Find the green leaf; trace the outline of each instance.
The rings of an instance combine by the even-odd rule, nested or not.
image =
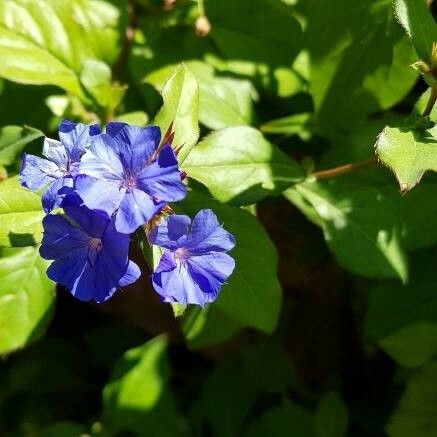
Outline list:
[[[311,413],[302,407],[286,399],[284,399],[280,405],[269,410],[254,421],[245,435],[248,437],[262,437],[267,435],[273,437],[280,437],[286,435],[291,435],[294,437],[311,437],[315,436],[313,425],[313,418]]]
[[[437,323],[422,321],[418,321],[405,326],[394,332],[386,337],[382,338],[379,342],[380,347],[397,362],[404,367],[418,367],[429,361],[437,352]]]
[[[405,281],[407,277],[408,269],[406,257],[401,245],[401,228],[396,218],[396,208],[387,194],[373,186],[348,182],[343,177],[343,181],[330,180],[325,183],[315,182],[309,182],[296,185],[295,188],[302,197],[313,206],[321,222],[326,241],[341,266],[354,273],[368,277],[383,278],[398,277]]]
[[[229,254],[236,259],[236,269],[224,286],[217,301],[212,305],[216,305],[226,314],[246,326],[250,326],[266,332],[272,332],[277,325],[281,303],[281,288],[277,278],[277,268],[278,260],[276,250],[262,226],[256,218],[248,212],[241,209],[221,204],[192,190],[184,201],[177,204],[176,209],[193,217],[200,209],[211,208],[217,215],[224,228],[236,236],[237,245]]]
[[[405,390],[385,429],[387,433],[390,437],[434,437],[437,433],[437,405],[435,401],[437,397],[437,387],[435,383],[437,379],[437,362],[433,362],[422,368],[407,381]]]
[[[434,42],[437,42],[437,25],[429,9],[425,0],[395,0],[394,5],[396,17],[407,33],[419,57],[424,61],[430,63],[431,59],[432,46]]]
[[[323,397],[318,406],[315,415],[314,422],[317,437],[341,437],[346,435],[348,424],[348,412],[345,405],[337,393],[333,392],[329,392]]]
[[[18,126],[5,126],[0,129],[0,165],[7,166],[13,164],[19,154],[22,152],[26,145],[34,140],[43,136],[42,132],[33,128],[25,126],[24,127]]]
[[[41,198],[36,194],[20,186],[18,177],[15,177],[0,183],[0,247],[15,247],[35,245],[40,242],[42,235],[42,220],[45,214],[41,206]]]
[[[195,77],[186,66],[182,64],[176,70],[164,86],[162,90],[163,105],[156,117],[155,122],[161,129],[162,135],[166,133],[171,126],[175,134],[173,142],[174,147],[181,148],[178,155],[179,162],[182,163],[198,140],[199,134],[198,119],[199,93],[197,81]]]
[[[122,430],[129,431],[140,436],[146,429],[151,435],[167,436],[180,435],[184,430],[184,423],[176,409],[175,401],[169,387],[170,371],[167,354],[167,340],[165,336],[158,336],[141,346],[127,351],[115,366],[111,379],[104,389],[103,394],[103,410],[105,427],[113,435]]]
[[[434,219],[437,213],[437,205],[435,201],[435,196],[437,188],[437,183],[432,181],[433,178],[429,178],[428,181],[424,181],[412,191],[405,196],[400,196],[397,187],[391,196],[392,198],[396,195],[395,202],[399,205],[398,218],[402,223],[402,243],[405,248],[409,250],[415,250],[432,246],[437,242],[437,224]]]
[[[254,384],[255,380],[251,380],[245,372],[246,369],[239,354],[218,361],[217,365],[209,373],[201,391],[194,413],[194,418],[202,423],[206,423],[213,432],[211,433],[214,437],[227,436],[236,436],[245,435],[242,431],[243,426],[246,416],[255,402],[256,398],[257,390]]]
[[[80,424],[72,422],[62,421],[64,422],[57,422],[50,425],[42,430],[40,436],[43,437],[76,437],[86,435],[87,431],[88,431],[86,427]]]
[[[430,99],[432,90],[430,87],[424,92],[423,92],[417,101],[413,108],[412,112],[411,117],[417,119],[422,116],[423,113]],[[434,105],[429,116],[431,121],[436,122],[437,120],[437,106],[435,105]]]
[[[55,57],[34,43],[10,30],[0,27],[0,56],[3,62],[0,65],[0,76],[9,80],[25,84],[43,85],[48,84],[59,86],[65,90],[82,98],[85,98],[76,74],[67,66],[60,61]],[[46,74],[48,70],[51,74]]]
[[[115,118],[116,121],[128,123],[134,125],[143,127],[146,126],[146,125],[149,120],[148,116],[145,112],[141,111],[135,111],[131,112],[118,115]]]
[[[419,183],[424,173],[428,170],[437,171],[437,155],[436,150],[437,138],[437,126],[427,131],[413,131],[406,128],[398,128],[386,127],[379,136],[375,146],[377,154],[382,163],[391,169],[394,173],[399,183],[402,192],[406,192],[410,190]]]
[[[223,0],[219,2],[208,0],[205,4],[206,12],[212,26],[212,30],[209,36],[214,42],[223,58],[237,60],[242,63],[277,66],[278,65],[289,66],[302,46],[303,42],[301,27],[293,15],[293,9],[286,5],[274,0],[240,0],[236,2],[232,0]]]
[[[389,108],[404,98],[417,79],[417,74],[408,66],[416,60],[412,47],[393,17],[391,2],[387,0],[380,1],[370,0],[355,1],[343,0],[310,0],[308,8],[308,22],[307,33],[311,64],[311,75],[310,90],[315,102],[317,128],[327,135],[333,132],[353,132],[356,126],[370,114]]]
[[[297,392],[300,388],[297,373],[286,350],[276,341],[270,337],[264,339],[249,347],[240,348],[239,354],[228,355],[219,360],[212,371],[208,374],[194,412],[194,417],[204,425],[205,421],[211,427],[213,436],[247,436],[243,429],[253,416],[257,417],[252,408],[257,401],[268,395],[272,395],[270,399],[276,399],[279,394],[286,395],[291,388]]]
[[[35,340],[42,334],[46,327],[50,318],[54,300],[54,284],[47,278],[46,273],[48,263],[41,258],[37,246],[19,249],[10,249],[3,252],[0,261],[0,354],[7,353],[22,347]]]
[[[379,341],[405,326],[418,321],[424,321],[437,322],[437,293],[435,285],[435,273],[437,266],[435,249],[428,249],[417,253],[412,257],[410,279],[408,285],[403,285],[397,281],[393,281],[378,283],[370,289],[365,328],[366,336],[373,340]]]
[[[210,305],[203,309],[195,307],[190,307],[186,312],[182,320],[182,328],[186,342],[188,347],[193,349],[207,347],[224,341],[235,335],[241,328],[241,324],[236,320],[227,315],[216,305]]]
[[[310,134],[309,130],[311,118],[312,115],[309,113],[303,113],[301,114],[296,114],[278,119],[272,120],[261,125],[260,129],[263,133],[272,134],[280,134],[291,135],[296,134],[300,136],[304,140],[309,138]]]
[[[185,161],[183,167],[189,176],[203,183],[210,191],[213,196],[220,201],[243,205],[251,204],[270,194],[278,194],[295,183],[303,179],[303,171],[298,164],[266,140],[257,129],[241,126],[227,128],[213,133],[199,143],[192,151]]]
[[[216,130],[230,126],[250,124],[252,118],[253,104],[252,100],[256,97],[256,92],[250,81],[226,77],[217,77],[212,67],[204,62],[194,61],[189,61],[184,64],[194,73],[199,85],[199,121],[208,128]],[[145,82],[150,83],[158,89],[162,88],[164,80],[175,67],[171,65],[160,69],[155,70],[144,78]]]
[[[48,84],[57,86],[84,99],[85,97],[78,78],[84,60],[93,58],[102,60],[110,64],[114,62],[119,52],[117,23],[120,16],[116,8],[108,3],[91,0],[72,0],[64,3],[54,0],[6,0],[0,3],[0,56],[2,60],[0,67],[0,76],[15,82],[40,85]]]
[[[212,78],[210,81],[206,80],[200,82],[200,107],[199,118],[202,124],[211,129],[218,130],[229,126],[246,125],[251,124],[253,116],[253,100],[256,96],[256,92],[252,84],[246,80],[231,78]]]
[[[193,71],[199,83],[200,94],[199,121],[209,128],[216,130],[231,126],[243,125],[250,124],[252,120],[253,102],[253,98],[256,97],[256,92],[253,86],[249,81],[227,77],[216,77],[214,74],[214,69],[206,64],[194,63],[189,63],[190,67]]]
[[[80,77],[81,82],[86,89],[97,103],[101,107],[106,108],[109,113],[112,113],[120,103],[125,94],[127,87],[125,86],[111,84],[112,74],[110,67],[105,63],[101,61],[93,59],[89,59],[84,61]]]

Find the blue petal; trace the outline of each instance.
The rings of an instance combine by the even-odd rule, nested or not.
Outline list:
[[[191,222],[191,220],[188,216],[172,214],[168,218],[153,229],[149,237],[150,240],[153,244],[170,249],[175,249],[182,246],[188,233]]]
[[[55,260],[47,271],[48,276],[53,280],[67,287],[74,296],[81,300],[89,300],[93,299],[97,302],[103,302],[110,298],[118,288],[125,286],[135,281],[140,275],[140,271],[137,265],[129,260],[128,256],[130,240],[130,236],[117,232],[113,221],[106,216],[90,210],[84,206],[79,196],[74,193],[66,196],[62,204],[65,211],[68,215],[80,228],[75,226],[63,216],[47,216],[43,221],[44,235],[40,252],[44,258]],[[92,237],[101,238],[101,247],[95,250],[90,243]]]
[[[126,191],[124,188],[120,188],[120,184],[116,181],[100,180],[86,176],[78,176],[75,181],[75,190],[82,199],[85,205],[90,209],[106,213],[110,217],[120,205]]]
[[[152,198],[142,191],[137,189],[133,189],[126,192],[120,204],[120,207],[116,215],[116,229],[120,232],[128,234],[135,232],[136,229],[148,221],[165,206],[165,203],[159,202],[154,202]]]
[[[71,188],[73,187],[73,179],[69,177],[65,178],[60,178],[55,180],[48,186],[46,190],[42,196],[42,204],[43,208],[46,213],[50,213],[54,209],[60,206],[64,196],[58,192],[64,187]]]
[[[79,250],[88,250],[89,236],[81,230],[72,226],[70,222],[65,218],[59,215],[48,215],[43,220],[43,224],[44,234],[40,249],[40,255],[45,259],[56,259],[67,255]]]
[[[59,137],[61,141],[65,146],[69,153],[69,155],[72,161],[79,161],[84,152],[88,149],[91,143],[91,137],[101,132],[98,125],[88,125],[80,123],[75,123],[66,119],[60,123],[59,130]]]
[[[89,125],[89,135],[91,136],[95,136],[101,134],[101,128],[99,124],[92,124],[94,125]]]
[[[129,285],[137,280],[141,274],[139,267],[133,262],[129,261],[128,257],[130,242],[130,235],[119,233],[115,227],[114,221],[111,221],[108,225],[103,236],[102,241],[104,252],[104,261],[108,269],[117,273],[118,288]]]
[[[161,258],[157,268],[155,272],[157,274],[164,272],[170,272],[177,268],[178,267],[175,261],[174,255],[173,255],[171,251],[168,251],[164,252]]]
[[[65,146],[60,142],[49,138],[45,138],[43,148],[43,155],[51,161],[55,163],[60,169],[66,170],[69,162],[69,158]]]
[[[95,211],[91,210],[84,205],[83,201],[77,193],[73,192],[65,197],[61,205],[68,217],[69,217],[87,233],[90,237],[99,238],[104,234],[108,227],[110,220],[109,216],[105,213]]]
[[[129,261],[128,256],[130,239],[129,235],[122,234],[116,231],[113,222],[111,221],[102,237],[102,250],[100,251],[92,270],[93,276],[89,275],[89,281],[93,280],[94,290],[94,300],[97,302],[103,302],[109,299],[114,293],[119,288],[130,284],[137,280],[140,275],[140,271],[138,267],[135,263]]]
[[[177,166],[178,164],[177,158],[171,145],[165,145],[160,151],[158,159],[158,163],[160,167],[166,167]]]
[[[181,265],[169,271],[167,268],[161,268],[161,263],[166,264],[170,264],[169,258],[172,256],[170,252],[166,252],[163,256],[157,270],[152,277],[152,283],[156,292],[161,295],[163,301],[168,302],[186,304],[197,304],[203,306],[209,301],[209,297],[207,294],[203,293],[198,284],[195,283],[191,277],[185,266]]]
[[[130,235],[117,231],[114,220],[111,220],[106,227],[105,232],[102,238],[102,242],[106,252],[113,254],[114,257],[118,256],[117,260],[118,264],[126,264],[128,259],[128,254],[130,242]]]
[[[25,187],[33,191],[38,191],[54,181],[56,179],[63,176],[62,172],[55,163],[33,155],[24,154],[23,159],[22,166],[20,174],[21,184]]]
[[[121,257],[126,260],[120,265],[117,254],[112,254],[104,248],[93,270],[93,281],[95,290],[94,295],[95,301],[99,303],[108,300],[120,286],[120,283],[127,272],[129,267],[129,261],[127,258],[127,253],[121,253]]]
[[[164,158],[154,162],[144,168],[139,174],[137,180],[138,187],[152,196],[166,202],[172,202],[181,200],[186,196],[187,190],[185,185],[182,181],[176,160],[174,165],[162,165],[162,163],[168,164],[170,161],[168,157],[169,153],[174,154],[170,146],[165,146],[161,154],[164,153]]]
[[[87,301],[94,300],[97,302],[102,302],[110,298],[116,292],[118,285],[118,281],[114,279],[112,274],[107,271],[106,264],[100,261],[92,266],[88,261],[88,256],[76,257],[71,256],[55,260],[48,269],[47,274],[50,279],[65,286],[74,297],[82,301]]]
[[[103,302],[109,299],[115,292],[119,288],[127,285],[133,282],[138,278],[140,273],[138,267],[133,263],[128,260],[128,254],[125,246],[123,242],[119,245],[114,241],[115,251],[109,250],[102,238],[103,246],[101,251],[93,256],[93,262],[90,262],[90,256],[88,247],[68,252],[61,258],[55,260],[49,268],[47,272],[49,278],[67,287],[73,296],[81,300],[86,301],[94,299],[97,302]],[[117,234],[117,239],[127,240],[128,236]]]
[[[120,130],[126,126],[129,126],[128,123],[122,122],[109,122],[106,127],[106,133],[110,136],[114,138],[116,138]]]
[[[218,222],[217,217],[211,209],[205,209],[198,212],[192,221],[191,232],[185,244],[190,251],[190,253],[199,254],[210,252],[226,252],[232,249],[236,244],[234,236],[222,228]]]
[[[140,268],[139,268],[137,264],[132,261],[129,261],[128,267],[126,272],[119,282],[119,287],[125,287],[135,282],[140,278],[141,274]]]
[[[84,250],[80,257],[74,255],[56,260],[50,265],[47,271],[47,276],[53,281],[63,285],[69,290],[71,294],[80,300],[87,301],[93,299],[95,291],[91,283],[90,285],[88,280],[82,281],[84,275],[87,279],[89,276],[89,271],[91,268],[87,260],[87,252]]]
[[[178,240],[182,237],[187,235],[191,224],[191,218],[185,215],[179,215],[173,214],[167,219],[168,237],[172,240]]]
[[[102,135],[95,137],[91,147],[83,157],[80,163],[80,173],[89,176],[99,179],[104,179],[122,182],[123,180],[124,170],[123,165],[117,152],[117,143],[108,135],[102,134]]]
[[[108,133],[117,141],[119,154],[124,164],[125,169],[129,170],[133,174],[140,172],[150,161],[159,144],[161,137],[160,129],[156,126],[149,126],[144,128],[125,124],[121,127],[119,123],[110,123],[108,126]]]
[[[235,267],[235,262],[233,258],[226,254],[218,252],[197,256],[191,257],[187,260],[188,270],[192,278],[198,285],[203,292],[207,295],[205,298],[207,302],[211,302],[216,299],[222,286],[232,273]]]

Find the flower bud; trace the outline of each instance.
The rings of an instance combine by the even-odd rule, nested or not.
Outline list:
[[[211,29],[211,24],[209,20],[206,16],[202,15],[196,19],[195,27],[196,31],[196,34],[200,37],[204,37],[208,35],[210,33]]]
[[[427,85],[433,88],[437,88],[437,79],[434,74],[433,71],[429,65],[425,62],[421,60],[411,65],[415,70],[419,72],[422,76]]]

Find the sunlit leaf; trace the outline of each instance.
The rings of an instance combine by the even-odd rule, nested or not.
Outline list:
[[[311,74],[310,89],[315,105],[318,129],[329,135],[333,132],[353,131],[355,126],[365,119],[370,114],[390,107],[404,98],[417,79],[417,74],[408,66],[417,60],[407,38],[393,16],[391,1],[364,0],[360,1],[338,0],[310,0],[308,10],[308,24],[307,33],[311,64]]]
[[[394,3],[396,17],[404,28],[411,40],[419,57],[426,62],[430,62],[432,47],[433,43],[437,41],[437,25],[430,11],[427,7],[426,1],[420,0],[395,0]]]
[[[20,186],[18,177],[15,177],[0,183],[0,247],[13,247],[34,245],[40,242],[42,235],[42,220],[45,214],[41,206],[41,198],[36,194]]]
[[[253,128],[240,126],[224,129],[213,133],[200,142],[192,151],[183,164],[183,168],[189,176],[203,183],[215,198],[223,202],[230,202],[241,205],[253,203],[270,194],[278,194],[295,183],[303,179],[303,171],[298,164],[265,139],[259,131]]]
[[[23,150],[27,144],[38,138],[42,137],[43,133],[36,129],[25,126],[24,127],[18,126],[6,126],[0,129],[0,165],[11,165]]]
[[[85,99],[84,93],[79,81],[79,76],[85,60],[94,58],[112,64],[115,60],[119,51],[118,41],[119,35],[117,28],[119,16],[118,10],[108,3],[92,0],[75,0],[64,2],[53,0],[4,0],[0,5],[0,56],[2,60],[0,67],[0,77],[21,83],[41,85],[45,84],[56,85],[73,94]]]
[[[188,155],[195,144],[199,136],[198,117],[199,93],[197,81],[193,74],[185,65],[180,65],[164,86],[162,90],[163,105],[156,117],[155,122],[161,129],[163,136],[171,127],[175,134],[173,142],[173,146],[180,149],[178,156],[179,161],[181,164]]]
[[[319,217],[327,242],[340,264],[351,272],[365,276],[379,278],[398,277],[406,281],[408,270],[407,261],[401,242],[401,230],[400,225],[395,218],[395,208],[386,193],[373,186],[363,186],[358,184],[332,180],[325,183],[310,182],[296,185],[295,188],[302,197],[313,206]]]
[[[176,409],[175,401],[169,387],[170,371],[167,354],[167,339],[163,336],[159,336],[137,348],[128,350],[118,362],[115,368],[110,381],[106,386],[103,393],[103,405],[104,421],[107,428],[114,434],[124,429],[141,435],[145,429],[153,435],[167,436],[180,435],[184,430],[184,424]]]
[[[410,190],[419,183],[424,173],[428,170],[437,171],[437,155],[436,150],[437,138],[437,128],[435,127],[426,131],[414,131],[407,128],[396,128],[386,127],[379,136],[375,146],[379,159],[394,172],[399,183],[402,192],[406,192]]]
[[[0,355],[22,347],[36,339],[42,334],[50,319],[54,296],[54,284],[47,278],[46,273],[48,263],[41,258],[37,247],[28,247],[28,248],[4,250],[0,259]]]

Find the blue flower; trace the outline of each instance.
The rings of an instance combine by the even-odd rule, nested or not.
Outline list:
[[[66,196],[61,204],[68,218],[58,215],[48,215],[43,219],[44,235],[40,251],[41,257],[54,261],[48,269],[47,274],[50,279],[67,287],[73,296],[83,301],[94,300],[98,302],[103,302],[110,298],[118,288],[126,286],[136,281],[140,275],[140,271],[137,265],[128,259],[130,236],[116,231],[113,220],[104,214],[92,211],[85,207],[77,194],[73,193]]]
[[[80,166],[80,175],[76,180],[75,189],[90,209],[102,211],[110,215],[116,212],[115,224],[118,231],[125,233],[132,233],[140,226],[147,222],[169,202],[183,199],[186,194],[186,187],[182,182],[175,155],[170,145],[159,146],[161,136],[159,127],[149,126],[145,128],[130,126],[124,123],[109,123],[107,127],[107,134],[102,134],[94,140],[90,149],[83,157]]]
[[[100,133],[100,127],[96,125],[77,124],[67,120],[63,120],[59,127],[59,135],[60,141],[45,138],[43,150],[43,154],[47,159],[41,158],[33,155],[25,154],[23,158],[22,168],[20,174],[22,185],[27,188],[33,191],[38,191],[45,188],[42,198],[43,209],[48,213],[60,205],[63,197],[58,195],[58,191],[63,187],[73,187],[74,178],[77,174],[78,167],[81,157],[89,146],[92,136]]]
[[[233,235],[223,229],[218,222],[216,215],[209,208],[198,212],[193,221],[186,215],[172,215],[152,231],[150,237],[151,242],[166,249],[152,278],[154,288],[161,296],[165,302],[175,302],[185,304],[197,304],[201,306],[216,299],[223,284],[232,273],[235,266],[235,260],[225,253],[235,247],[235,239]]]

